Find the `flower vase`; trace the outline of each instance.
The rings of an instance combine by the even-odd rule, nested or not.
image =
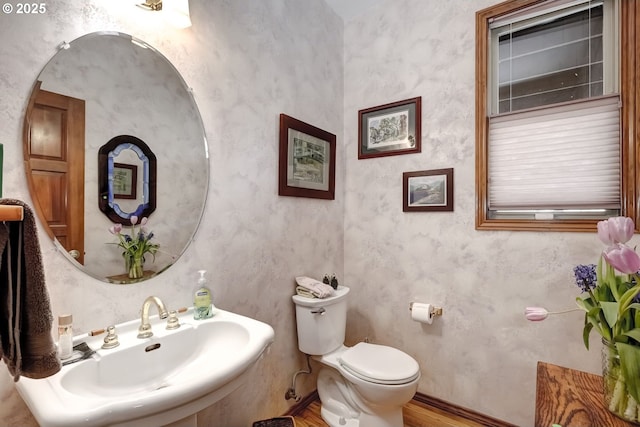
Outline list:
[[[619,355],[616,346],[603,339],[602,358],[604,397],[605,405],[611,413],[624,420],[640,426],[640,406],[629,393],[624,379],[622,373]]]
[[[141,256],[125,256],[126,263],[126,267],[128,272],[128,277],[131,279],[141,279],[144,275],[144,258]]]

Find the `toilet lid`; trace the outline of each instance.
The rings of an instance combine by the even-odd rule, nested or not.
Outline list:
[[[350,373],[366,381],[382,384],[403,384],[411,381],[418,377],[419,373],[419,365],[412,357],[401,351],[392,347],[367,343],[359,343],[344,352],[339,359],[341,366]]]

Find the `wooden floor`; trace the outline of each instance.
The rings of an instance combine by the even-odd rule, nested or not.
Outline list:
[[[485,427],[487,424],[476,422],[465,417],[448,412],[421,402],[413,400],[403,407],[403,411],[405,427]],[[322,419],[320,415],[320,402],[316,399],[311,402],[295,416],[296,427],[330,427]]]

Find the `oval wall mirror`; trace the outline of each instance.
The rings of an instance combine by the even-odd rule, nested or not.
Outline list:
[[[201,117],[190,90],[178,72],[165,57],[147,44],[126,34],[113,32],[100,32],[85,35],[69,43],[64,43],[38,76],[27,107],[24,126],[24,154],[27,179],[37,215],[56,245],[75,266],[92,276],[107,282],[122,284],[137,282],[156,276],[171,266],[188,247],[199,224],[205,204],[209,179],[208,151]],[[154,251],[145,255],[144,276],[130,279],[127,273],[124,240],[138,237],[141,231],[146,239],[152,235]],[[117,185],[105,200],[111,199],[114,215],[103,215],[104,181]],[[154,186],[153,209],[145,209],[150,199],[151,171],[148,153],[153,156]],[[100,149],[111,141],[117,152],[101,158]],[[137,150],[126,143],[141,141],[145,148]],[[114,223],[122,225],[120,235],[114,234]],[[130,224],[133,215],[139,216],[137,225]]]

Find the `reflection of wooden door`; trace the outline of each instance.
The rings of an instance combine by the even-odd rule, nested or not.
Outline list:
[[[54,238],[80,263],[84,264],[84,169],[85,101],[38,89],[39,83],[30,101],[26,117],[24,146],[26,172],[35,206],[41,219],[47,222],[49,235]]]

